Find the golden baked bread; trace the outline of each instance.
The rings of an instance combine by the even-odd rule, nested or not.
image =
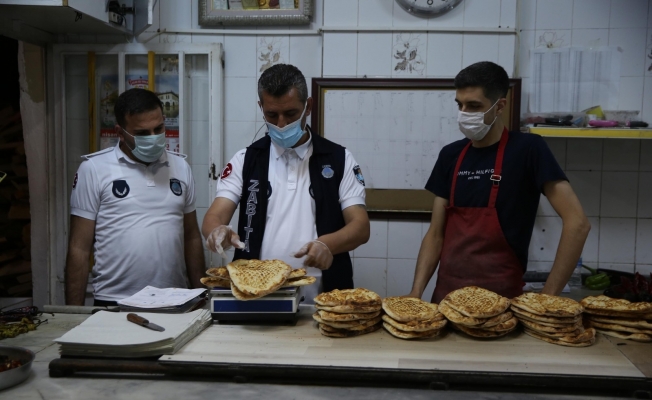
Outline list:
[[[456,324],[464,325],[473,327],[481,325],[485,323],[490,319],[486,318],[476,318],[470,317],[463,315],[449,306],[446,300],[442,300],[437,309],[450,321]]]
[[[560,317],[574,317],[580,315],[583,311],[583,307],[576,301],[565,297],[555,296],[539,293],[525,293],[511,300],[512,305],[529,312],[538,315]]]
[[[301,268],[297,269],[293,269],[288,277],[288,280],[301,277],[306,276],[306,269],[304,268]]]
[[[480,329],[489,332],[496,332],[511,331],[516,328],[518,324],[518,320],[516,317],[512,317],[512,318],[498,324],[489,327],[475,328],[473,329]]]
[[[478,318],[489,318],[504,312],[509,307],[510,303],[508,299],[493,292],[476,286],[468,286],[454,291],[448,294],[445,298],[447,305],[460,313],[469,317]]]
[[[435,330],[439,330],[443,328],[447,323],[446,319],[435,320],[415,321],[411,321],[408,323],[403,323],[395,320],[388,315],[383,315],[382,318],[383,321],[393,326],[397,329],[406,332],[427,332]]]
[[[452,324],[454,328],[455,328],[470,336],[478,338],[496,338],[504,336],[516,329],[518,325],[514,323],[514,327],[510,330],[494,332],[492,331],[488,331],[483,329],[479,329],[471,328],[467,326],[456,324]]]
[[[514,317],[513,312],[507,311],[503,313],[489,319],[481,325],[473,326],[475,328],[481,329],[493,327],[508,321]]]
[[[537,339],[550,343],[564,346],[573,347],[586,347],[591,345],[595,343],[595,333],[591,338],[586,341],[580,342],[568,342],[557,339],[544,336],[532,330],[526,329],[525,333]]]
[[[585,308],[587,312],[597,311],[618,313],[620,312],[634,314],[643,314],[652,313],[652,303],[648,302],[633,302],[623,299],[616,299],[603,295],[591,296],[586,297],[579,302]]]
[[[208,276],[215,277],[223,279],[230,280],[229,273],[227,267],[222,266],[220,267],[214,267],[207,270],[206,273]]]
[[[582,331],[578,330],[573,332],[567,333],[553,333],[538,331],[527,328],[523,329],[527,332],[531,332],[535,333],[540,336],[550,338],[564,342],[571,343],[579,343],[584,342],[590,340],[595,337],[595,329],[591,328],[586,329]]]
[[[356,288],[354,289],[334,290],[329,292],[325,292],[320,294],[314,298],[315,303],[320,306],[340,306],[344,305],[369,307],[370,306],[381,306],[381,299],[379,295],[372,291],[362,288]]]
[[[628,326],[624,326],[616,324],[610,323],[606,323],[598,322],[594,320],[589,320],[588,323],[593,327],[597,329],[604,329],[614,331],[622,332],[637,333],[649,335],[652,335],[652,329],[644,329]]]
[[[326,325],[320,324],[319,329],[321,334],[328,337],[338,338],[342,338],[358,336],[362,335],[376,331],[381,328],[381,323],[377,323],[362,330],[351,330],[339,329],[331,328]]]
[[[314,313],[312,317],[316,321],[321,324],[326,325],[330,327],[339,329],[360,330],[376,324],[381,321],[381,317],[379,316],[371,319],[357,320],[341,322],[327,321],[322,319],[319,315],[319,313]]]
[[[652,342],[652,335],[637,333],[621,332],[615,331],[599,328],[594,328],[599,332],[603,334],[621,339],[632,340],[640,342]]]
[[[429,303],[417,298],[409,297],[387,297],[382,300],[382,308],[390,317],[397,321],[404,322],[423,320],[431,320],[439,313],[437,304]]]
[[[525,327],[536,331],[554,333],[561,333],[574,332],[578,330],[584,330],[581,321],[573,325],[567,325],[563,327],[552,327],[544,325],[538,323],[523,319],[518,319]]]
[[[258,295],[253,295],[242,291],[236,286],[235,286],[232,281],[230,285],[233,296],[237,299],[245,301],[248,300],[252,300],[257,299],[264,296]]]
[[[338,322],[342,322],[358,320],[362,320],[371,319],[376,317],[380,315],[381,311],[378,311],[370,313],[338,313],[330,312],[322,310],[318,310],[319,317],[325,321]]]
[[[283,284],[282,287],[293,287],[306,286],[312,284],[316,282],[316,278],[312,276],[299,276],[301,277],[291,278],[287,279]]]
[[[351,313],[355,314],[362,313],[373,313],[377,312],[381,310],[381,305],[369,306],[368,307],[364,306],[343,305],[333,306],[325,306],[315,305],[316,309],[330,312],[335,313]]]
[[[590,321],[594,321],[604,323],[614,324],[622,326],[627,326],[642,329],[652,329],[652,321],[648,321],[643,319],[635,319],[615,318],[602,316],[592,315],[588,314],[586,318]]]
[[[231,284],[230,285],[230,280],[226,279],[224,279],[212,276],[207,276],[209,277],[203,277],[199,279],[201,283],[209,288],[222,287],[226,288],[230,288]]]
[[[545,316],[534,314],[513,305],[510,308],[515,315],[520,319],[526,319],[535,322],[543,324],[551,324],[548,326],[555,326],[572,325],[576,323],[581,320],[581,315],[573,317],[555,317]]]
[[[282,261],[278,260],[237,260],[228,264],[227,267],[231,281],[241,292],[258,297],[264,296],[275,291],[283,285],[292,270],[290,266]]]
[[[391,324],[383,321],[383,326],[391,335],[401,339],[423,339],[430,338],[438,336],[441,331],[438,329],[434,330],[417,332],[413,331],[403,331],[397,328]]]

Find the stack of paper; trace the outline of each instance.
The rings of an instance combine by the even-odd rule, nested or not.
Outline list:
[[[60,354],[68,356],[116,357],[124,358],[145,357],[167,354],[173,354],[186,344],[190,340],[211,324],[211,315],[209,310],[202,309],[183,314],[138,313],[138,315],[164,328],[163,332],[155,331],[128,321],[126,313],[120,313],[101,311],[94,314],[81,324],[54,341],[60,345]]]
[[[155,287],[147,286],[146,287],[130,297],[118,301],[121,311],[127,311],[138,312],[142,311],[149,312],[180,313],[186,312],[194,308],[201,301],[205,299],[201,296],[207,292],[207,289],[194,289],[168,288],[160,289]]]

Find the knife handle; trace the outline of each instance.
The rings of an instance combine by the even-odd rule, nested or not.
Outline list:
[[[139,325],[144,325],[149,323],[150,322],[146,319],[133,313],[129,313],[128,315],[127,313],[127,320],[131,322],[135,323]]]

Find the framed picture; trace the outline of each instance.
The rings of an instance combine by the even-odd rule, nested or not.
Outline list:
[[[313,0],[199,0],[199,25],[207,27],[236,26],[248,25],[253,26],[292,25],[304,25],[310,23],[313,11]]]
[[[429,220],[435,195],[424,189],[442,147],[463,137],[458,128],[454,83],[453,79],[389,79],[345,78],[312,78],[313,108],[311,114],[311,127],[321,135],[349,149],[357,161],[364,177],[368,214],[381,218],[421,219]],[[511,79],[506,109],[502,116],[503,121],[509,130],[519,129],[521,85],[521,79]]]

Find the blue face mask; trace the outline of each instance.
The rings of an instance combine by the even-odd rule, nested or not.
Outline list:
[[[165,136],[165,132],[155,135],[135,136],[123,129],[123,131],[134,138],[135,144],[135,148],[131,150],[133,155],[140,160],[147,163],[150,163],[158,160],[165,150],[166,143]]]
[[[268,130],[269,135],[272,141],[279,146],[285,148],[291,148],[300,140],[304,133],[303,129],[301,126],[301,122],[307,107],[307,102],[299,119],[281,128],[265,120]]]

